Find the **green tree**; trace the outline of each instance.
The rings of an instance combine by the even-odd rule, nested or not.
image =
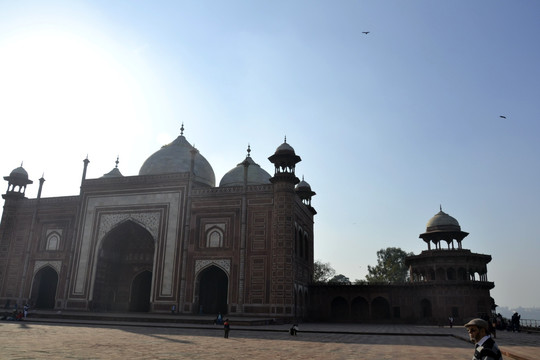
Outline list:
[[[336,275],[329,280],[328,281],[329,284],[335,284],[350,285],[351,283],[350,279],[344,275],[343,274],[339,274],[337,275]]]
[[[368,265],[368,275],[366,275],[366,280],[370,283],[390,283],[403,282],[408,279],[408,270],[405,264],[405,258],[415,254],[405,252],[400,248],[390,247],[388,248],[379,250],[377,253],[377,265],[372,267]]]
[[[316,283],[327,283],[329,279],[335,275],[335,271],[330,264],[331,263],[324,263],[320,260],[316,260],[314,263],[313,282]]]

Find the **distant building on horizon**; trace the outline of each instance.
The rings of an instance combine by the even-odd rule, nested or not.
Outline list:
[[[40,178],[37,199],[25,198],[26,187],[33,183],[22,165],[3,178],[8,184],[0,226],[0,302],[6,309],[28,303],[38,309],[108,312],[143,312],[191,314],[225,314],[251,317],[334,321],[439,323],[451,315],[458,321],[489,313],[495,306],[489,292],[495,285],[487,280],[487,264],[491,259],[490,255],[476,254],[462,248],[462,241],[468,234],[461,231],[458,221],[441,211],[429,221],[425,232],[419,236],[427,243],[428,249],[407,259],[411,282],[404,284],[377,285],[312,285],[314,237],[313,225],[316,212],[310,203],[315,193],[307,182],[296,177],[295,166],[302,160],[285,140],[268,159],[275,167],[271,176],[252,159],[249,146],[245,158],[224,175],[216,187],[212,165],[184,138],[182,126],[180,135],[171,143],[162,147],[144,161],[137,176],[122,176],[117,164],[110,172],[97,179],[86,179],[89,160],[84,159],[80,194],[75,196],[41,198],[45,179]]]

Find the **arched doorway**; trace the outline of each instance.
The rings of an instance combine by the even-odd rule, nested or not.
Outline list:
[[[46,266],[39,270],[36,274],[33,281],[31,298],[35,300],[35,308],[40,309],[54,309],[55,305],[55,300],[58,281],[58,274],[51,266]]]
[[[353,321],[357,321],[358,322],[369,319],[369,306],[368,302],[365,298],[361,297],[358,297],[354,298],[351,304],[351,309]]]
[[[346,299],[342,297],[337,297],[332,300],[331,305],[331,313],[332,319],[334,319],[338,321],[341,321],[348,320],[349,314],[348,304]]]
[[[130,298],[130,303],[129,310],[136,312],[148,312],[150,309],[150,299],[152,276],[152,272],[148,271],[144,271],[135,276],[132,282]]]
[[[91,309],[97,311],[150,311],[152,273],[154,254],[154,240],[149,232],[138,224],[132,221],[127,221],[118,225],[107,234],[103,240],[98,255],[92,303]]]
[[[223,270],[216,266],[210,266],[202,271],[199,276],[199,313],[206,314],[219,314],[217,313],[227,314],[228,280],[227,274]]]
[[[432,317],[432,306],[430,301],[426,299],[422,299],[420,304],[421,308],[421,314],[422,318],[428,318]]]
[[[390,307],[389,303],[385,298],[381,297],[376,297],[372,302],[372,318],[377,320],[390,319],[391,317]]]

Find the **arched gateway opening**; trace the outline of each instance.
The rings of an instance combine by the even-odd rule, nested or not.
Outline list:
[[[152,273],[154,254],[154,241],[150,233],[141,226],[132,221],[126,221],[109,232],[103,240],[98,256],[91,310],[102,311],[131,311],[146,312],[150,310]]]
[[[55,305],[55,300],[58,281],[58,275],[56,271],[52,268],[50,266],[46,266],[38,271],[35,276],[33,281],[31,298],[35,300],[35,308],[40,309],[54,309]]]
[[[150,296],[151,290],[152,272],[148,271],[144,271],[133,278],[131,289],[129,310],[137,312],[148,312],[150,309]]]
[[[226,314],[227,312],[228,278],[226,273],[216,266],[210,266],[202,271],[199,276],[199,312],[203,314],[218,314],[216,313]]]

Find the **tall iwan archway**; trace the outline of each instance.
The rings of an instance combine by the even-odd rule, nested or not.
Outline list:
[[[155,247],[153,238],[147,230],[133,221],[129,220],[120,224],[110,231],[103,239],[98,255],[91,309],[97,311],[150,311],[151,293],[152,275]]]

